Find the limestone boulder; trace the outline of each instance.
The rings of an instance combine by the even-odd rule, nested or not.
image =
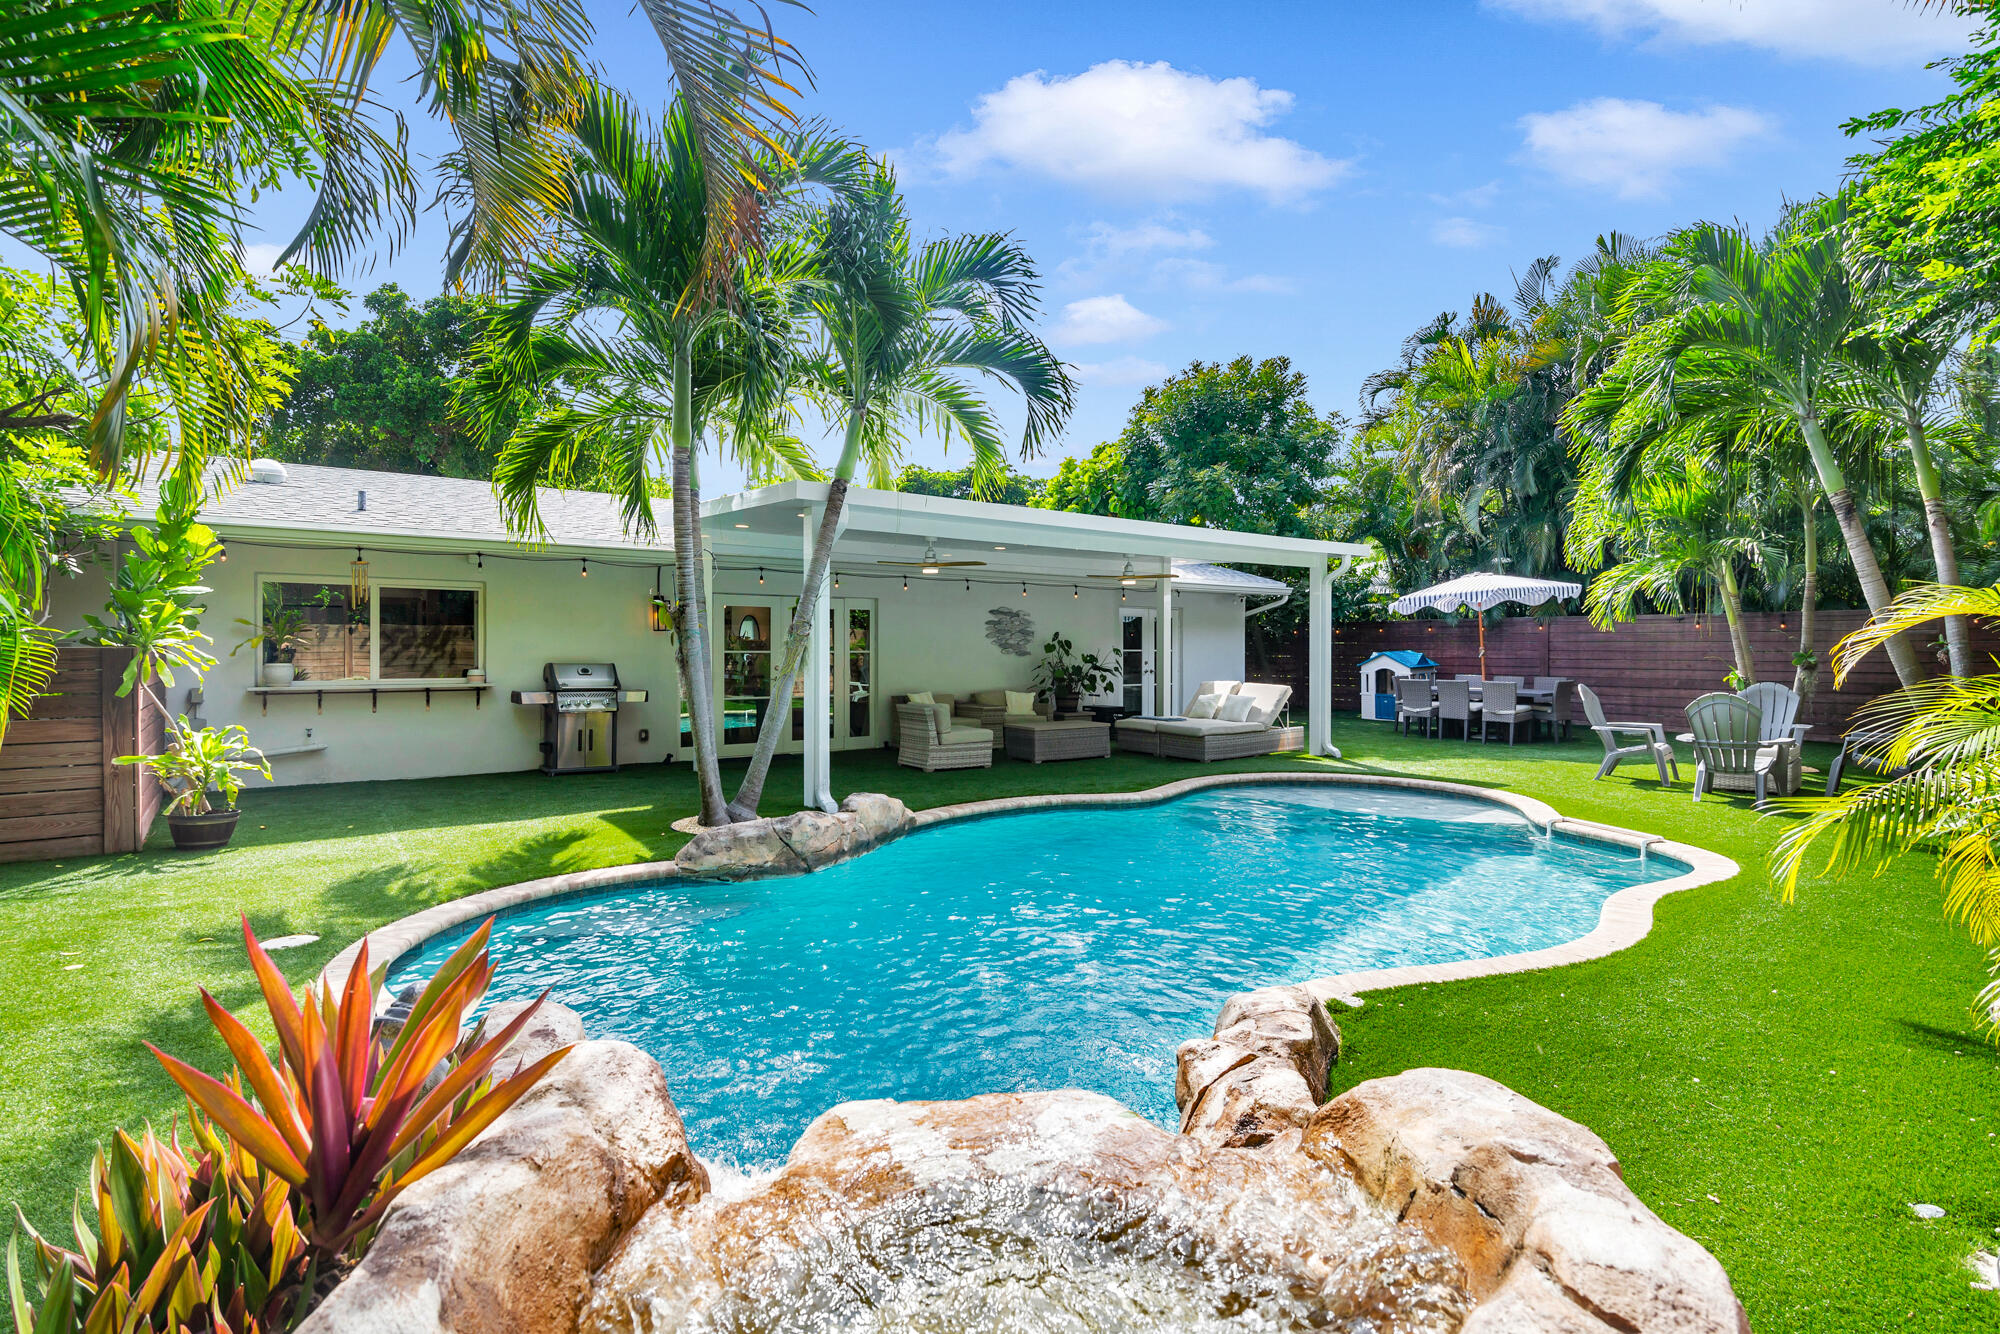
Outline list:
[[[657,1062],[630,1044],[591,1040],[573,1047],[548,1075],[449,1164],[410,1187],[390,1209],[380,1232],[358,1267],[303,1323],[300,1334],[572,1334],[594,1274],[643,1215],[662,1219],[699,1199],[709,1187],[706,1172],[687,1147],[683,1127]]]
[[[1481,1303],[1464,1327],[1466,1334],[1509,1334],[1529,1330],[1626,1331],[1647,1334],[1748,1334],[1748,1321],[1719,1263],[1703,1248],[1659,1219],[1625,1186],[1617,1160],[1600,1137],[1489,1079],[1462,1071],[1419,1069],[1361,1084],[1322,1107],[1305,1130],[1301,1152],[1331,1168],[1351,1173],[1364,1190],[1464,1260],[1470,1292]]]
[[[1220,1012],[1212,1039],[1187,1042],[1177,1051],[1176,1098],[1182,1113],[1181,1132],[1206,1144],[1230,1148],[1283,1149],[1295,1148],[1325,1095],[1328,1069],[1339,1050],[1340,1035],[1325,1006],[1300,987],[1270,987],[1231,996]]]
[[[581,1018],[575,1011],[552,1000],[544,1000],[525,1027],[501,1050],[494,1064],[492,1077],[496,1081],[508,1077],[559,1048],[584,1042],[585,1032]],[[483,1032],[488,1035],[498,1034],[533,1002],[502,1002],[491,1006],[485,1014]]]
[[[683,874],[711,878],[749,878],[814,871],[870,849],[905,832],[914,823],[910,811],[900,800],[880,794],[856,793],[845,799],[839,812],[803,811],[781,816],[701,830],[675,856],[676,865]]]

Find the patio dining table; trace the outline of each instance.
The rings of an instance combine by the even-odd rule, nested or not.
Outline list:
[[[1537,689],[1522,685],[1516,685],[1517,699],[1537,704],[1552,704],[1556,692],[1552,689]],[[1482,699],[1482,682],[1472,681],[1467,683],[1470,688],[1471,698],[1475,701]],[[1431,681],[1431,693],[1434,700],[1437,696],[1437,681]]]

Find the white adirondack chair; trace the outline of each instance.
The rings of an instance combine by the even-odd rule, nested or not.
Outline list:
[[[1668,785],[1670,768],[1674,779],[1678,779],[1677,759],[1672,744],[1666,740],[1663,724],[1653,723],[1608,721],[1600,701],[1590,687],[1578,684],[1577,693],[1591,729],[1603,743],[1605,755],[1595,777],[1600,780],[1612,771],[1625,759],[1649,759],[1655,764],[1662,787]],[[1621,737],[1644,738],[1635,744],[1621,744]]]
[[[1799,789],[1803,776],[1802,744],[1812,725],[1795,722],[1801,699],[1790,687],[1776,682],[1757,682],[1739,692],[1739,696],[1760,710],[1760,741],[1782,746],[1782,764],[1772,772],[1781,794],[1791,794]]]

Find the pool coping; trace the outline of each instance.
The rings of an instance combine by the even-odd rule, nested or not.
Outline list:
[[[1545,802],[1513,792],[1439,780],[1394,775],[1276,772],[1199,775],[1146,789],[1125,792],[1028,795],[946,805],[915,812],[906,833],[943,824],[1013,812],[1072,807],[1120,807],[1159,804],[1193,792],[1220,787],[1302,783],[1382,787],[1447,794],[1509,807],[1543,831],[1664,856],[1689,865],[1688,873],[1619,890],[1604,901],[1597,925],[1583,937],[1539,950],[1449,962],[1360,971],[1297,982],[1317,999],[1359,1007],[1361,992],[1545,969],[1607,956],[1636,944],[1651,932],[1654,905],[1668,894],[1729,878],[1742,871],[1736,862],[1719,854],[1643,832],[1565,816]],[[681,876],[675,861],[658,861],[564,873],[483,891],[435,905],[371,931],[338,952],[321,970],[317,979],[328,986],[343,983],[363,944],[369,946],[371,970],[385,971],[412,949],[467,921],[531,902]]]

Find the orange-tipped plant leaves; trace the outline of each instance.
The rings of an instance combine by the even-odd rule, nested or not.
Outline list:
[[[190,1100],[221,1127],[231,1139],[279,1176],[294,1186],[305,1184],[307,1172],[273,1125],[228,1086],[147,1043],[148,1047]]]

